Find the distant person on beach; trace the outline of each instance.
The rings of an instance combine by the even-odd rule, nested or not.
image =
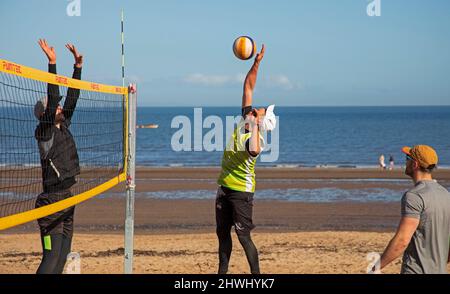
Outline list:
[[[381,256],[380,267],[382,269],[403,254],[401,274],[447,274],[447,265],[450,261],[449,247],[450,237],[450,193],[432,178],[432,173],[438,164],[438,157],[434,149],[425,145],[418,145],[411,148],[405,146],[402,150],[406,155],[406,165],[405,174],[412,178],[414,186],[403,195],[401,202],[401,219],[396,233]]]
[[[76,182],[75,176],[80,173],[79,159],[75,142],[69,129],[71,121],[80,93],[79,89],[68,88],[63,108],[59,103],[62,99],[58,85],[48,83],[47,88],[47,96],[36,103],[34,111],[36,118],[40,121],[34,133],[39,149],[42,171],[43,192],[37,197],[36,208],[46,206],[68,198],[72,196],[70,189]],[[37,274],[62,274],[71,247],[73,232],[74,207],[70,207],[39,219],[38,223],[40,230],[43,255],[42,260],[37,270]],[[48,59],[48,71],[56,75],[56,54],[54,48],[49,46],[45,40],[39,40],[39,44]],[[73,54],[75,61],[73,75],[73,79],[81,79],[83,57],[72,44],[67,44],[66,48]]]
[[[394,157],[391,155],[390,154],[389,161],[389,170],[393,170],[394,168]]]
[[[383,154],[381,154],[379,158],[379,163],[380,169],[384,170],[385,168],[386,170],[385,158]]]
[[[234,131],[233,135],[223,155],[221,172],[218,181],[219,186],[216,198],[216,231],[219,242],[219,263],[218,274],[227,274],[232,248],[231,230],[233,226],[246,255],[252,274],[260,274],[258,251],[251,238],[250,231],[255,228],[252,218],[253,200],[255,189],[255,165],[257,157],[261,153],[264,144],[261,132],[274,130],[276,123],[276,119],[272,105],[267,108],[252,108],[252,99],[260,63],[264,56],[265,49],[263,44],[261,51],[256,57],[254,63],[247,75],[244,84],[242,103],[242,119]]]

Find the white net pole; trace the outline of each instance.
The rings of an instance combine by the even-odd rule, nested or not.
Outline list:
[[[137,100],[136,85],[130,85],[129,89],[128,108],[128,128],[127,133],[128,139],[127,166],[126,209],[125,232],[125,249],[124,272],[126,274],[131,274],[133,271],[133,248],[134,226],[134,214],[135,192],[135,166],[136,134],[136,110]]]

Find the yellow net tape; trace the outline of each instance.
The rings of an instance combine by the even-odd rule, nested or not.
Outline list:
[[[123,87],[107,85],[85,81],[73,79],[68,77],[53,74],[43,71],[22,65],[5,60],[0,59],[1,66],[0,71],[3,72],[34,80],[66,87],[76,88],[77,89],[105,93],[114,94],[118,94],[127,95],[127,88]]]
[[[112,179],[107,182],[92,189],[83,193],[76,195],[64,200],[45,206],[25,212],[6,217],[0,218],[0,230],[6,229],[22,224],[44,217],[80,203],[100,194],[122,182],[126,179],[125,173],[121,173],[118,177]]]

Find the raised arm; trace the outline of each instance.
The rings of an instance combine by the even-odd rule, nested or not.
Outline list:
[[[63,109],[66,120],[70,121],[76,107],[77,101],[79,97],[80,93],[80,89],[69,88],[67,92],[67,96],[64,105]],[[66,44],[66,48],[73,54],[75,61],[73,74],[72,78],[77,79],[81,79],[81,75],[83,59],[83,55],[81,55],[73,44]]]
[[[242,108],[252,105],[252,101],[253,93],[256,83],[258,71],[260,63],[264,56],[265,51],[265,47],[263,44],[262,47],[261,51],[256,57],[254,63],[248,73],[245,79],[243,91],[242,106]]]
[[[61,99],[58,85],[48,83],[47,86],[47,102],[46,109],[44,113],[40,118],[40,124],[37,131],[36,136],[39,139],[45,140],[48,136],[48,132],[47,132],[54,123],[56,114],[57,106]],[[45,39],[39,39],[38,43],[48,59],[48,72],[56,74],[56,53],[53,47],[48,45]]]

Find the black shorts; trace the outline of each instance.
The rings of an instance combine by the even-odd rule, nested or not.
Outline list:
[[[235,191],[222,186],[218,188],[216,199],[216,217],[217,233],[228,233],[233,225],[235,226],[235,230],[238,235],[249,235],[251,230],[255,228],[252,218],[253,204],[253,199],[254,193]]]
[[[63,210],[39,219],[37,219],[40,230],[42,236],[50,235],[55,234],[63,234],[68,237],[72,237],[73,233],[73,220],[75,207],[70,207]],[[68,198],[72,196],[71,192],[69,190],[65,190],[60,192],[45,193],[41,193],[37,198],[35,206],[37,208],[47,205],[52,204],[57,202]]]

